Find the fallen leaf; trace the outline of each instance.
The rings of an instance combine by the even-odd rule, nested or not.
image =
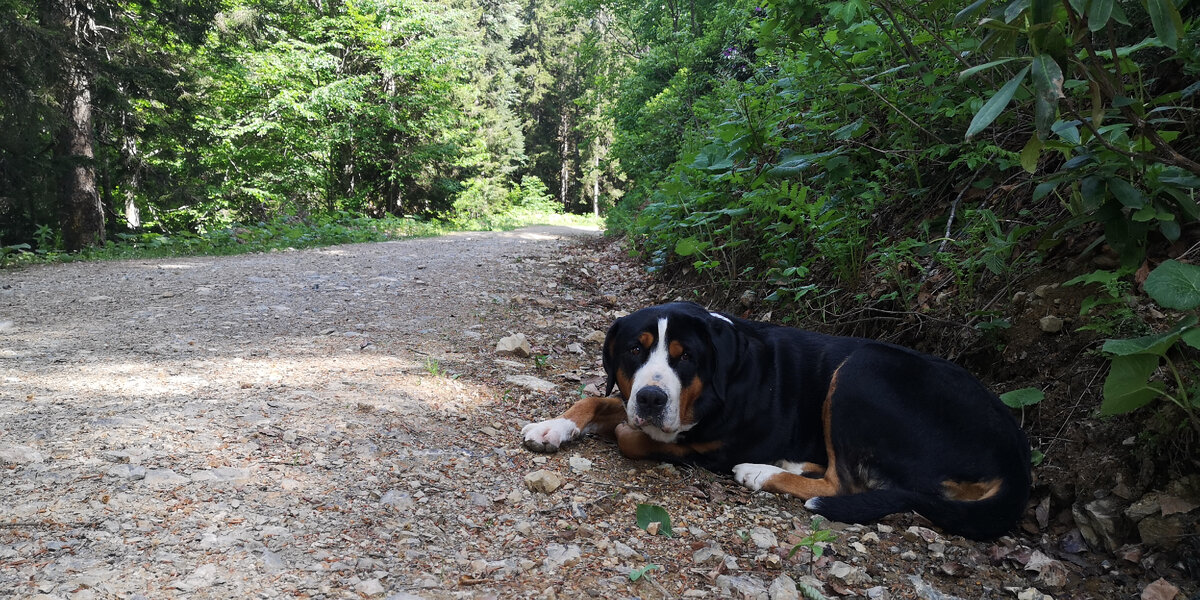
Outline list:
[[[1146,586],[1140,595],[1141,600],[1174,600],[1179,592],[1178,588],[1161,578]]]

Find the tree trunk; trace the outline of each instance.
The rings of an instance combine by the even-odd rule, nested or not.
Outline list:
[[[599,204],[599,192],[600,182],[599,159],[599,154],[597,151],[593,157],[593,168],[594,174],[592,196],[593,194],[593,216],[600,217]]]
[[[570,152],[570,124],[569,115],[564,113],[560,122],[559,131],[561,144],[560,147],[560,191],[559,198],[565,212],[570,212],[570,208],[569,193],[571,169]]]
[[[77,251],[90,246],[102,245],[105,240],[105,217],[97,187],[94,160],[94,138],[91,87],[91,75],[79,51],[84,42],[80,37],[86,27],[86,16],[88,5],[70,0],[43,0],[41,8],[43,25],[63,35],[66,45],[61,67],[64,79],[61,97],[65,117],[55,133],[55,159],[58,165],[57,182],[59,209],[64,244],[67,251]]]

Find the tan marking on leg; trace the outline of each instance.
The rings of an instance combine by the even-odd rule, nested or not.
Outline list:
[[[837,463],[832,440],[832,398],[836,390],[841,364],[831,378],[827,395],[822,408],[823,433],[827,452],[827,464],[820,478],[816,478],[785,472],[775,474],[765,481],[761,489],[777,493],[786,493],[806,500],[814,497],[839,495],[842,491],[837,470]]]
[[[624,406],[621,400],[617,398],[589,397],[577,402],[559,417],[572,421],[581,431],[590,425],[594,426],[597,432],[610,435],[617,424],[623,422],[626,416]]]
[[[804,462],[799,464],[800,473],[805,476],[814,477],[820,477],[824,475],[826,471],[826,466],[810,462]]]
[[[999,477],[991,480],[978,482],[963,482],[951,480],[942,481],[943,494],[948,500],[965,501],[976,501],[988,499],[999,493],[1002,481]]]
[[[618,445],[623,455],[634,460],[649,458],[674,458],[683,459],[695,454],[702,454],[719,449],[723,444],[719,441],[690,444],[680,444],[661,442],[653,439],[643,432],[624,423],[620,423],[615,429]]]

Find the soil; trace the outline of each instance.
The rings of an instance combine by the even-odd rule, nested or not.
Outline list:
[[[809,596],[889,598],[1128,598],[1177,586],[1187,598],[1198,592],[1173,563],[1133,553],[1097,553],[1042,521],[1033,507],[1020,532],[986,544],[940,534],[916,515],[894,515],[875,525],[815,524],[797,499],[747,491],[724,474],[624,459],[611,441],[587,437],[549,456],[522,449],[519,431],[529,421],[550,418],[603,383],[598,344],[612,319],[676,294],[648,278],[615,241],[576,228],[539,228],[240,256],[47,265],[0,273],[0,596],[63,598],[259,597],[386,598],[795,598],[798,582]],[[638,504],[660,505],[671,518],[655,536],[637,526]],[[498,355],[496,342],[516,332],[528,337],[533,356]],[[531,490],[526,478],[539,470],[556,474],[563,484],[549,493]]]

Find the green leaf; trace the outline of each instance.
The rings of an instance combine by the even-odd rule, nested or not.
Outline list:
[[[952,22],[952,27],[961,27],[976,16],[979,13],[989,0],[977,0],[956,14]]]
[[[1007,392],[999,396],[1002,402],[1009,407],[1016,409],[1034,405],[1042,401],[1045,397],[1044,392],[1036,388],[1028,387]]]
[[[669,515],[665,509],[658,505],[646,504],[638,504],[636,508],[636,519],[638,527],[647,530],[651,523],[659,522],[659,534],[663,535],[667,537],[672,537],[671,522]]]
[[[1183,32],[1181,16],[1171,0],[1143,0],[1151,19],[1152,25],[1156,36],[1163,45],[1173,50],[1177,50],[1179,37]]]
[[[1026,75],[1030,70],[1032,66],[1026,66],[1003,86],[993,97],[986,102],[972,120],[965,135],[966,140],[970,140],[973,136],[987,127],[1000,115],[1011,100]]]
[[[629,573],[629,578],[631,582],[635,582],[639,579],[647,575],[650,571],[662,569],[659,565],[649,564],[636,569],[632,569]]]
[[[1038,135],[1033,135],[1021,151],[1020,156],[1020,161],[1022,166],[1028,173],[1032,174],[1036,172],[1043,143]]]
[[[1128,339],[1108,339],[1102,347],[1103,351],[1118,357],[1141,355],[1148,355],[1156,358],[1164,355],[1166,351],[1178,340],[1179,331],[1170,331],[1165,333]]]
[[[1200,327],[1193,327],[1184,331],[1181,335],[1181,340],[1185,342],[1188,345],[1196,349],[1200,350]]]
[[[1111,368],[1103,389],[1103,399],[1100,411],[1100,415],[1112,415],[1128,413],[1149,403],[1164,392],[1165,386],[1160,382],[1148,382],[1149,378],[1158,367],[1159,357],[1149,355],[1134,355],[1132,356],[1119,356],[1113,359]]]
[[[1179,310],[1190,310],[1200,307],[1200,266],[1184,263],[1174,260],[1167,260],[1154,269],[1148,276],[1144,284],[1145,291],[1155,302],[1164,307]]]
[[[1063,86],[1064,78],[1060,66],[1049,54],[1039,54],[1033,59],[1031,76],[1034,84],[1035,92],[1035,125],[1039,138],[1044,140],[1049,136],[1052,126],[1057,120],[1058,99],[1065,97],[1063,93]]]
[[[1092,33],[1103,29],[1109,20],[1113,10],[1114,0],[1091,0],[1086,11],[1088,28]]]
[[[679,239],[676,243],[674,251],[678,256],[685,257],[701,252],[709,247],[709,243],[700,241],[692,235],[688,237]]]
[[[1131,208],[1141,208],[1146,205],[1144,196],[1138,189],[1132,186],[1129,182],[1117,177],[1113,177],[1106,180],[1108,189],[1113,195],[1124,206]]]
[[[985,63],[963,70],[959,75],[958,79],[961,81],[979,72],[1019,59],[1018,57],[1010,57]]]

